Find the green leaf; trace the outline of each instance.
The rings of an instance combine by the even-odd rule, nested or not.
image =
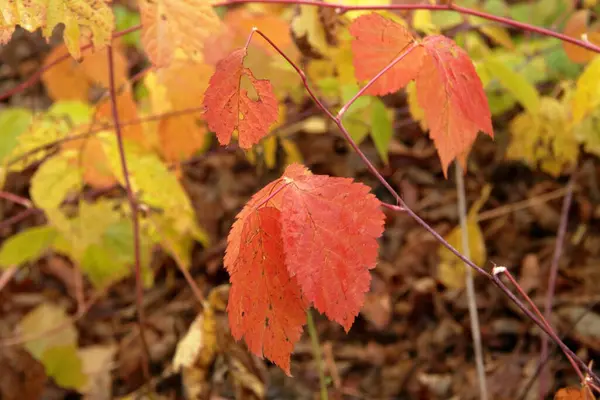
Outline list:
[[[88,378],[83,371],[83,364],[78,354],[76,346],[72,345],[58,346],[47,348],[43,353],[41,361],[45,368],[47,375],[53,378],[57,385],[64,388],[78,390],[83,388],[87,383]]]
[[[93,107],[85,103],[78,101],[60,101],[54,103],[48,110],[46,115],[52,119],[59,118],[67,120],[70,124],[75,125],[85,124],[90,122],[94,110]]]
[[[140,24],[140,17],[139,13],[133,12],[123,5],[117,4],[112,7],[115,18],[116,31],[121,31]],[[125,44],[134,47],[140,47],[141,32],[139,30],[127,34],[121,37],[121,41]]]
[[[525,108],[531,112],[537,112],[540,104],[540,98],[535,87],[527,81],[523,75],[515,72],[504,64],[492,57],[488,57],[485,61],[485,65],[491,75],[500,81],[500,82],[523,106]]]
[[[31,111],[23,108],[12,108],[10,109],[2,110],[0,113],[0,163],[3,162],[5,157],[11,153],[18,143],[18,138],[22,133],[26,131],[32,120],[32,115]]]
[[[58,209],[58,208],[68,193],[81,185],[82,180],[81,171],[70,163],[67,157],[59,155],[51,158],[42,164],[36,172],[31,181],[30,194],[32,199],[36,205],[46,211]]]
[[[371,125],[371,136],[378,152],[383,161],[387,164],[389,160],[388,156],[389,146],[393,133],[392,121],[390,117],[389,112],[381,100],[375,99],[372,104]]]
[[[39,226],[26,229],[6,239],[0,250],[0,268],[9,268],[14,266],[18,266],[24,263],[37,260],[52,244],[57,235],[56,229],[50,226]]]

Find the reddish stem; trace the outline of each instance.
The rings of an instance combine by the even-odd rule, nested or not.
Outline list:
[[[561,341],[560,340],[554,331],[551,325],[528,295],[527,295],[514,278],[507,268],[504,268],[502,271],[519,293],[526,301],[538,317],[540,322],[548,329],[547,334],[551,337],[556,341]],[[584,382],[584,376],[579,367],[572,356],[570,351],[565,353],[567,358],[575,370],[579,377],[581,382]]]
[[[350,11],[379,10],[427,10],[450,11],[462,14],[475,16],[484,19],[526,31],[535,33],[546,36],[553,37],[598,53],[600,53],[600,47],[589,42],[571,37],[551,30],[526,23],[516,21],[505,17],[497,16],[480,11],[456,5],[451,2],[447,4],[401,4],[379,5],[359,5],[351,6],[340,3],[325,3],[318,0],[230,0],[212,4],[215,6],[224,6],[249,3],[286,4],[293,4],[313,6],[338,9],[341,13]]]
[[[27,199],[9,192],[1,191],[0,192],[0,198],[2,198],[17,204],[19,204],[27,208],[31,208],[33,206],[30,200]]]
[[[572,177],[567,185],[567,193],[563,201],[560,220],[553,257],[549,273],[548,286],[545,302],[545,309],[544,316],[546,320],[550,321],[558,271],[559,261],[561,257],[565,239],[568,222],[568,218],[569,212],[572,202],[574,183],[574,177]],[[543,361],[547,358],[549,345],[547,336],[543,335],[541,339],[540,364],[541,366],[539,388],[540,398],[545,397],[547,377],[547,371],[544,367]]]
[[[340,120],[333,115],[314,94],[310,88],[305,73],[269,38],[259,30],[255,31],[272,46],[296,71],[300,77],[307,91],[316,103],[319,108],[335,123],[351,146],[363,161],[369,170],[394,197],[398,201],[398,206],[383,205],[389,208],[399,211],[401,209],[408,214],[418,223],[431,234],[445,247],[466,264],[484,276],[496,286],[529,318],[545,332],[563,351],[572,362],[574,366],[578,364],[592,378],[598,383],[600,380],[589,367],[570,350],[553,331],[545,321],[541,320],[518,299],[506,286],[498,277],[496,273],[491,274],[475,264],[463,255],[449,243],[437,232],[413,211],[409,208],[396,191],[387,182],[354,141]],[[515,283],[520,293],[524,293],[522,289]],[[578,373],[582,372],[577,368]]]
[[[111,106],[120,159],[126,192],[132,215],[131,216],[133,228],[134,254],[136,289],[136,304],[141,343],[143,348],[142,357],[142,369],[146,383],[150,381],[149,363],[150,357],[149,347],[144,333],[145,319],[145,315],[143,307],[143,283],[141,269],[141,257],[138,206],[131,185],[125,152],[118,112],[116,97],[112,46],[108,46],[107,52],[108,56],[109,78],[109,89],[111,101]]]

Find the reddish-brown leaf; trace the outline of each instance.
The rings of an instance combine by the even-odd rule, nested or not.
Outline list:
[[[281,211],[283,240],[288,272],[297,278],[304,295],[321,312],[340,324],[348,331],[364,302],[365,293],[369,290],[371,277],[368,269],[375,268],[378,252],[377,238],[383,233],[384,215],[380,208],[380,202],[370,193],[370,188],[351,179],[311,174],[309,170],[297,164],[293,164],[286,169],[283,179],[290,184],[283,193]]]
[[[247,49],[243,48],[234,51],[218,63],[205,94],[204,103],[206,110],[205,115],[209,128],[215,132],[219,141],[223,145],[228,145],[235,130],[237,131],[239,144],[241,148],[248,148],[257,143],[268,133],[270,126],[277,122],[278,112],[278,104],[269,81],[256,79],[250,70],[243,66],[243,62]],[[243,77],[247,77],[256,96],[255,100],[251,98],[247,90],[241,88]]]
[[[445,176],[450,163],[455,159],[465,163],[466,156],[480,130],[493,137],[491,115],[482,84],[467,53],[451,40],[443,36],[435,35],[426,38],[401,61],[375,81],[365,93],[370,94],[381,95],[397,91],[415,78],[418,103],[424,111],[426,121],[440,158]],[[402,52],[413,39],[405,28],[377,14],[370,14],[357,18],[349,29],[355,38],[352,44],[356,74],[359,80],[372,79]]]
[[[354,21],[350,27],[350,32],[355,39],[352,43],[353,62],[357,79],[363,81],[368,81],[374,77],[414,42],[414,38],[406,28],[376,13],[362,15]],[[419,71],[424,53],[420,46],[411,51],[409,55],[384,74],[367,89],[366,94],[373,95],[385,95],[399,90],[416,77]]]
[[[236,260],[228,268],[231,284],[228,306],[229,321],[232,335],[238,340],[244,337],[249,349],[258,356],[265,356],[290,375],[290,356],[294,345],[300,338],[305,320],[305,313],[307,305],[302,296],[300,288],[295,278],[289,276],[284,263],[285,258],[281,233],[280,211],[273,207],[261,207],[243,219],[244,223],[240,242],[241,246]]]
[[[427,52],[416,83],[418,104],[423,108],[430,133],[439,155],[445,176],[450,163],[457,157],[465,165],[466,156],[476,138],[479,130],[493,137],[493,131],[490,112],[486,96],[483,87],[472,62],[465,51],[450,39],[437,35],[426,38],[422,43]]]

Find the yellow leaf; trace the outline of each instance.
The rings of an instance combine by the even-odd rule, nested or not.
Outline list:
[[[417,30],[427,35],[433,35],[441,33],[439,29],[433,22],[430,10],[415,10],[413,16],[413,27]]]
[[[177,49],[181,49],[189,57],[196,57],[201,54],[207,39],[216,34],[222,29],[221,21],[210,3],[204,0],[143,0],[139,2],[141,20],[143,25],[141,39],[148,56],[155,66],[162,67],[170,64]]]
[[[77,101],[63,101],[54,103],[46,113],[34,117],[31,124],[27,130],[18,136],[17,145],[13,148],[11,153],[7,160],[14,160],[9,169],[13,171],[20,171],[35,162],[42,160],[45,156],[51,145],[57,141],[66,137],[74,127],[87,124],[90,120],[92,111],[88,105]],[[36,151],[42,149],[47,151]]]
[[[50,303],[42,303],[24,316],[19,323],[18,328],[19,332],[26,337],[30,336],[36,338],[32,340],[26,340],[24,346],[32,355],[36,359],[41,360],[46,349],[59,346],[69,346],[76,345],[78,335],[72,321],[67,315],[63,307]],[[52,329],[61,326],[60,330],[54,330]]]
[[[64,23],[64,30],[63,34],[65,43],[70,53],[76,58],[80,58],[80,49],[82,36],[86,43],[91,33],[91,39],[96,49],[101,49],[110,43],[114,26],[114,17],[112,11],[105,1],[100,0],[1,0],[0,5],[2,12],[0,19],[0,41],[4,42],[9,38],[17,24],[31,32],[42,26],[45,38],[50,38],[56,26]]]
[[[485,59],[484,64],[491,76],[499,80],[502,86],[504,86],[530,113],[535,113],[539,110],[540,104],[540,98],[535,87],[527,81],[523,75],[515,72],[504,64],[491,56],[490,56]]]
[[[512,159],[522,160],[534,168],[538,166],[541,170],[554,176],[558,176],[567,169],[575,165],[579,151],[577,142],[564,105],[556,99],[548,97],[541,97],[538,113],[525,112],[516,116],[510,123],[511,140],[507,152],[507,158]]]
[[[301,5],[299,8],[299,14],[293,19],[291,27],[297,37],[305,37],[311,46],[322,55],[326,55],[328,52],[329,46],[327,42],[326,33],[319,17],[319,9],[316,7]]]
[[[326,3],[342,4],[346,6],[352,6],[365,5],[364,0],[325,0]],[[391,4],[391,0],[371,0],[368,2],[369,6],[374,6],[381,5],[383,6]],[[352,11],[348,13],[351,19],[357,18],[361,15],[366,14],[373,12],[374,11],[367,10],[363,11],[361,10],[359,11]]]
[[[281,144],[286,154],[286,158],[285,162],[287,166],[294,163],[302,163],[303,161],[302,155],[300,151],[294,142],[288,139],[282,139]]]
[[[409,111],[413,120],[418,122],[423,132],[428,130],[424,111],[418,103],[417,99],[416,90],[416,86],[414,82],[410,82],[406,87],[407,97],[408,107],[409,105]]]
[[[40,166],[31,180],[30,193],[32,199],[36,206],[47,211],[58,209],[68,193],[80,187],[82,183],[81,171],[77,168],[73,168],[68,157],[60,153],[46,161]]]
[[[161,210],[164,216],[172,221],[174,229],[179,232],[192,232],[196,226],[196,218],[190,201],[186,193],[174,174],[169,171],[167,167],[156,155],[143,151],[133,143],[127,142],[125,148],[130,176],[130,181],[141,202]],[[111,131],[98,134],[101,139],[113,173],[121,184],[124,184],[119,152],[115,137]]]
[[[578,79],[576,84],[576,88],[572,98],[572,105],[573,123],[577,124],[590,112],[597,106],[600,105],[600,56],[596,56],[586,67],[585,69]]]
[[[575,134],[578,141],[584,145],[584,150],[588,153],[594,154],[600,157],[600,107],[598,107],[575,127]]]
[[[46,374],[52,377],[57,385],[64,388],[79,390],[86,386],[88,379],[84,373],[82,361],[79,357],[76,345],[72,344],[64,346],[54,346],[46,349],[43,354],[41,361],[46,370]]]
[[[478,223],[478,215],[480,210],[487,200],[491,192],[491,186],[487,185],[484,188],[480,197],[472,206],[467,216],[467,224],[468,240],[471,259],[475,264],[480,265],[484,264],[487,258],[487,254],[483,234]],[[447,287],[451,289],[462,289],[465,285],[465,263],[457,257],[444,246],[440,245],[438,250],[439,262],[437,275],[439,280]],[[462,243],[462,232],[460,226],[456,226],[445,238],[449,243],[461,253],[464,251]]]

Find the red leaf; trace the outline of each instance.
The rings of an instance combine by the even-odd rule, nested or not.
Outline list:
[[[425,117],[441,161],[445,177],[449,164],[457,157],[464,165],[466,156],[476,138],[479,130],[493,137],[493,130],[488,102],[480,79],[477,74],[472,62],[465,51],[449,38],[437,35],[426,38],[422,43],[428,54],[424,61],[419,75],[416,81],[417,99],[425,113]]]
[[[424,111],[427,124],[440,158],[445,176],[450,163],[457,157],[464,165],[466,156],[480,130],[493,137],[490,111],[482,84],[467,53],[450,39],[439,35],[427,37],[402,60],[378,79],[365,93],[369,94],[382,95],[400,90],[412,79],[416,80],[418,102]],[[355,38],[352,44],[357,79],[368,80],[373,78],[401,53],[413,39],[405,28],[377,14],[370,14],[357,18],[349,29]]]
[[[232,336],[238,340],[244,337],[249,349],[259,357],[266,356],[290,375],[290,356],[294,345],[300,338],[305,320],[305,312],[307,305],[303,299],[296,279],[289,276],[285,267],[283,245],[281,234],[280,211],[273,207],[263,207],[254,212],[250,213],[245,220],[241,237],[243,238],[238,257],[228,270],[232,284],[228,305],[228,313]]]
[[[230,325],[233,336],[238,340],[244,337],[251,351],[260,356],[265,355],[289,374],[289,359],[294,343],[300,338],[306,309],[312,301],[317,309],[349,329],[363,304],[365,292],[369,289],[370,278],[369,269],[375,266],[378,248],[377,239],[382,233],[384,220],[379,201],[370,193],[368,187],[349,179],[315,175],[301,165],[293,164],[287,168],[282,178],[275,180],[256,193],[239,214],[229,234],[224,263],[232,284],[228,307]]]
[[[350,32],[356,39],[352,42],[353,62],[357,79],[363,81],[368,81],[374,77],[404,51],[415,40],[410,32],[402,26],[376,13],[361,16],[354,21],[350,27]],[[376,81],[366,90],[366,94],[373,95],[385,95],[399,90],[416,77],[420,69],[424,52],[421,47],[417,47],[405,58],[394,66]]]
[[[276,122],[278,117],[278,104],[269,81],[256,79],[250,70],[243,66],[243,61],[246,55],[246,49],[242,48],[234,51],[217,64],[215,72],[210,80],[209,86],[205,93],[204,104],[206,108],[206,118],[209,128],[215,132],[220,143],[225,146],[230,142],[233,132],[237,130],[240,148],[248,148],[257,143],[268,133],[270,126]],[[247,89],[241,89],[243,75],[248,78],[258,98],[254,100],[250,98]]]
[[[320,311],[343,326],[348,332],[364,302],[364,297],[370,286],[370,276],[369,269],[375,268],[378,251],[377,238],[383,233],[384,215],[380,208],[380,203],[370,192],[369,187],[346,178],[337,178],[320,175],[313,175],[305,168],[298,165],[291,165],[284,174],[284,179],[292,182],[284,193],[281,212],[283,241],[285,250],[287,268],[291,275],[297,277],[305,297]]]

